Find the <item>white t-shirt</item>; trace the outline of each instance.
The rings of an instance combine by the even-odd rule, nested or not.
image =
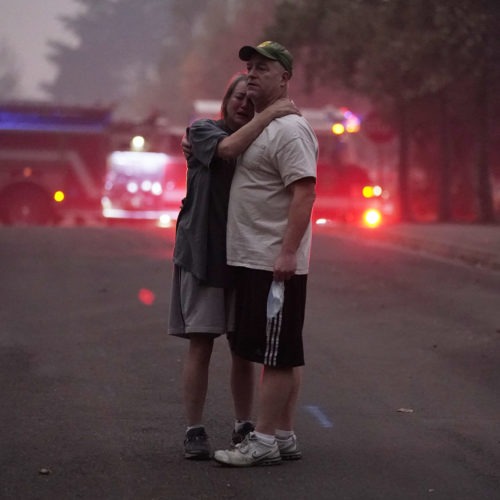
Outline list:
[[[238,160],[235,174],[233,178],[230,195],[227,234],[227,254],[228,264],[256,269],[272,271],[281,247],[285,230],[287,225],[291,194],[286,187],[297,180],[308,177],[316,178],[316,169],[318,149],[317,139],[311,127],[305,119],[297,115],[288,115],[271,122],[266,128]],[[311,241],[311,224],[309,224],[297,252],[297,267],[296,274],[308,274]]]

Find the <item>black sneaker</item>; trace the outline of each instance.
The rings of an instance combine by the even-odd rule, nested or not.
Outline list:
[[[241,443],[249,433],[254,431],[255,427],[251,422],[245,422],[237,431],[233,429],[232,438],[232,444],[235,445]]]
[[[184,443],[184,455],[186,459],[202,460],[206,460],[210,459],[211,454],[208,436],[203,427],[197,427],[187,431]]]

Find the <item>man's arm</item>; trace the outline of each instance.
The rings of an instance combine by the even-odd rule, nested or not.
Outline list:
[[[218,145],[217,152],[217,156],[226,159],[232,159],[242,154],[267,126],[270,122],[277,118],[290,114],[300,114],[298,108],[287,98],[282,98],[273,103],[260,113],[255,115],[252,120],[235,132],[221,140]]]
[[[277,281],[282,281],[290,278],[295,274],[297,263],[296,253],[301,241],[310,222],[313,205],[316,197],[315,186],[315,179],[312,177],[306,177],[291,184],[288,188],[293,193],[288,215],[288,222],[283,241],[280,253],[275,261],[273,278]]]

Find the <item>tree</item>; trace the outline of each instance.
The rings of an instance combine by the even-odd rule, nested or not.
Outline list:
[[[19,84],[19,77],[18,70],[15,63],[14,54],[6,42],[0,41],[0,99],[5,100],[15,98]]]
[[[409,201],[408,160],[409,135],[412,130],[412,112],[416,104],[431,102],[440,96],[442,104],[442,121],[443,178],[450,163],[449,153],[451,141],[447,134],[448,113],[451,90],[468,82],[469,86],[480,81],[477,71],[471,71],[478,56],[491,53],[494,26],[498,26],[498,18],[492,1],[447,0],[437,3],[426,0],[353,0],[347,3],[340,0],[285,0],[278,5],[275,24],[271,28],[271,32],[276,33],[304,59],[313,83],[324,78],[339,80],[345,86],[370,96],[374,102],[381,103],[395,122],[399,124],[400,143],[399,186],[401,216],[405,221],[412,218]],[[442,202],[440,217],[449,219],[448,192],[444,191],[451,183],[441,181]],[[483,200],[491,200],[491,190],[484,188],[480,195]],[[482,177],[488,177],[484,153]]]
[[[45,85],[45,89],[54,100],[83,104],[105,103],[115,105],[115,116],[137,120],[145,118],[149,115],[167,114],[169,119],[175,121],[182,117],[183,124],[187,119],[187,104],[183,94],[182,68],[191,53],[193,38],[197,32],[206,7],[197,0],[126,0],[76,0],[83,8],[77,16],[62,16],[61,21],[77,40],[77,44],[64,44],[55,40],[50,41],[50,59],[60,69],[55,81]]]
[[[474,53],[477,69],[474,75],[476,90],[477,124],[476,128],[478,149],[477,158],[477,188],[479,207],[479,220],[483,222],[494,222],[495,218],[494,207],[492,192],[489,148],[491,144],[491,129],[500,107],[498,98],[493,100],[492,96],[498,96],[500,75],[500,41],[498,35],[498,27],[500,23],[500,5],[494,0],[482,0],[482,10],[476,19],[480,42],[475,49]]]
[[[181,64],[176,68],[176,79],[179,83],[175,94],[179,100],[179,105],[190,107],[195,99],[221,99],[226,84],[230,76],[244,68],[243,64],[238,58],[237,52],[240,46],[247,43],[254,43],[262,41],[264,28],[269,19],[267,13],[272,10],[275,0],[208,0],[204,10],[197,18],[195,26],[191,30],[192,36],[189,47]],[[164,96],[168,95],[165,90],[170,88],[167,83],[169,79],[163,69],[160,81],[164,87]],[[188,116],[176,112],[175,118],[184,124]],[[186,13],[190,13],[189,8],[184,7]],[[165,69],[173,68],[169,63]]]
[[[51,54],[50,59],[58,66],[59,72],[54,82],[45,84],[45,88],[54,99],[85,104],[99,102],[120,102],[152,78],[165,46],[169,44],[169,36],[176,33],[176,24],[170,10],[175,1],[166,2],[162,0],[144,0],[140,2],[133,0],[104,0],[97,2],[90,0],[76,0],[82,5],[82,11],[75,17],[62,16],[61,22],[77,39],[77,45],[66,44],[56,41],[50,41]]]
[[[54,40],[50,42],[50,58],[59,70],[55,80],[45,84],[45,89],[54,100],[85,104],[90,103],[116,103],[115,116],[127,115],[136,118],[150,114],[167,116],[170,122],[179,125],[188,122],[194,99],[220,99],[230,75],[245,68],[237,55],[238,48],[244,43],[256,43],[263,40],[265,27],[272,20],[270,13],[277,0],[179,0],[104,0],[100,2],[93,0],[75,0],[82,6],[81,12],[74,16],[60,18],[66,29],[74,35],[76,43],[64,43]]]

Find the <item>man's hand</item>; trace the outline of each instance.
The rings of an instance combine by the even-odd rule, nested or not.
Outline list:
[[[283,252],[278,255],[274,265],[273,278],[276,281],[284,281],[289,279],[295,274],[297,263],[296,253],[289,252],[287,253]]]

